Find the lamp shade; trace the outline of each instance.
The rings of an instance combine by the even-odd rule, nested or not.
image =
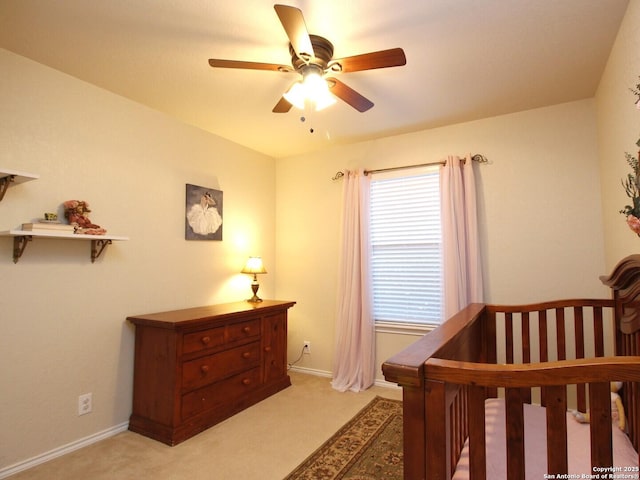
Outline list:
[[[264,267],[261,257],[249,257],[245,265],[241,271],[241,273],[250,274],[263,274],[268,273]]]

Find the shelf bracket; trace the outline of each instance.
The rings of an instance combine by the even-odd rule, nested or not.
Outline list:
[[[0,178],[0,201],[3,199],[5,194],[8,189],[10,184],[14,181],[15,177],[15,175],[10,175]]]
[[[28,242],[32,240],[32,236],[16,236],[13,240],[14,247],[13,250],[13,263],[17,263],[19,259],[22,255],[25,249]]]
[[[91,262],[94,263],[96,259],[100,256],[108,245],[112,244],[112,240],[108,239],[107,240],[103,239],[98,239],[94,240],[91,240]]]

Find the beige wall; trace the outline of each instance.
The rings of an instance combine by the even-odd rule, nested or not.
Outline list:
[[[631,171],[625,160],[625,151],[635,155],[640,149],[636,144],[640,136],[640,112],[633,103],[638,98],[628,90],[640,82],[640,32],[638,28],[640,21],[640,0],[631,0],[597,92],[600,173],[602,180],[603,210],[607,270],[611,269],[621,259],[630,254],[640,253],[640,239],[629,230],[624,220],[624,216],[618,213],[629,201],[620,182]]]
[[[475,122],[334,148],[326,151],[277,161],[277,192],[276,205],[278,270],[276,289],[279,296],[299,301],[291,315],[289,338],[289,357],[296,357],[304,340],[312,341],[312,354],[302,358],[299,367],[324,372],[332,370],[342,187],[342,182],[330,180],[338,170],[361,167],[370,169],[442,160],[448,154],[482,153],[493,163],[478,167],[481,237],[487,301],[496,303],[531,302],[567,297],[608,295],[597,279],[604,271],[602,223],[598,168],[595,105],[593,100],[585,100]],[[415,339],[410,336],[378,334],[378,364]]]
[[[93,211],[91,218],[115,235],[129,236],[129,242],[114,242],[94,265],[89,260],[89,242],[35,239],[17,264],[12,263],[12,240],[0,237],[0,359],[0,469],[128,421],[131,405],[133,330],[124,320],[129,315],[249,298],[250,277],[238,273],[248,255],[262,255],[270,273],[275,267],[274,225],[275,199],[274,160],[184,124],[144,107],[0,49],[0,167],[40,174],[40,179],[10,188],[0,206],[0,230],[7,230],[57,208],[64,200],[76,198],[89,201]],[[217,188],[224,192],[224,242],[184,241],[185,183]],[[93,414],[77,417],[77,396],[93,392]],[[261,276],[261,292],[264,297],[274,297],[274,274]]]

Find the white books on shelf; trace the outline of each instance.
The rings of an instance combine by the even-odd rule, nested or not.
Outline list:
[[[62,233],[74,233],[75,229],[73,225],[58,223],[52,223],[39,222],[35,223],[26,223],[22,224],[22,230],[27,231],[44,231]]]

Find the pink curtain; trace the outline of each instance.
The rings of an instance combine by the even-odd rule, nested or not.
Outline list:
[[[332,387],[343,392],[348,390],[357,392],[368,388],[373,384],[375,377],[375,331],[372,313],[372,300],[370,282],[369,257],[370,250],[368,235],[369,201],[369,178],[360,171],[345,171],[343,197],[343,225],[340,268],[339,273],[336,324],[336,344],[334,360]]]
[[[479,243],[474,166],[469,154],[464,163],[456,156],[449,156],[445,164],[441,169],[441,207],[442,211],[444,275],[444,318],[447,319],[471,303],[483,302],[483,286]]]

